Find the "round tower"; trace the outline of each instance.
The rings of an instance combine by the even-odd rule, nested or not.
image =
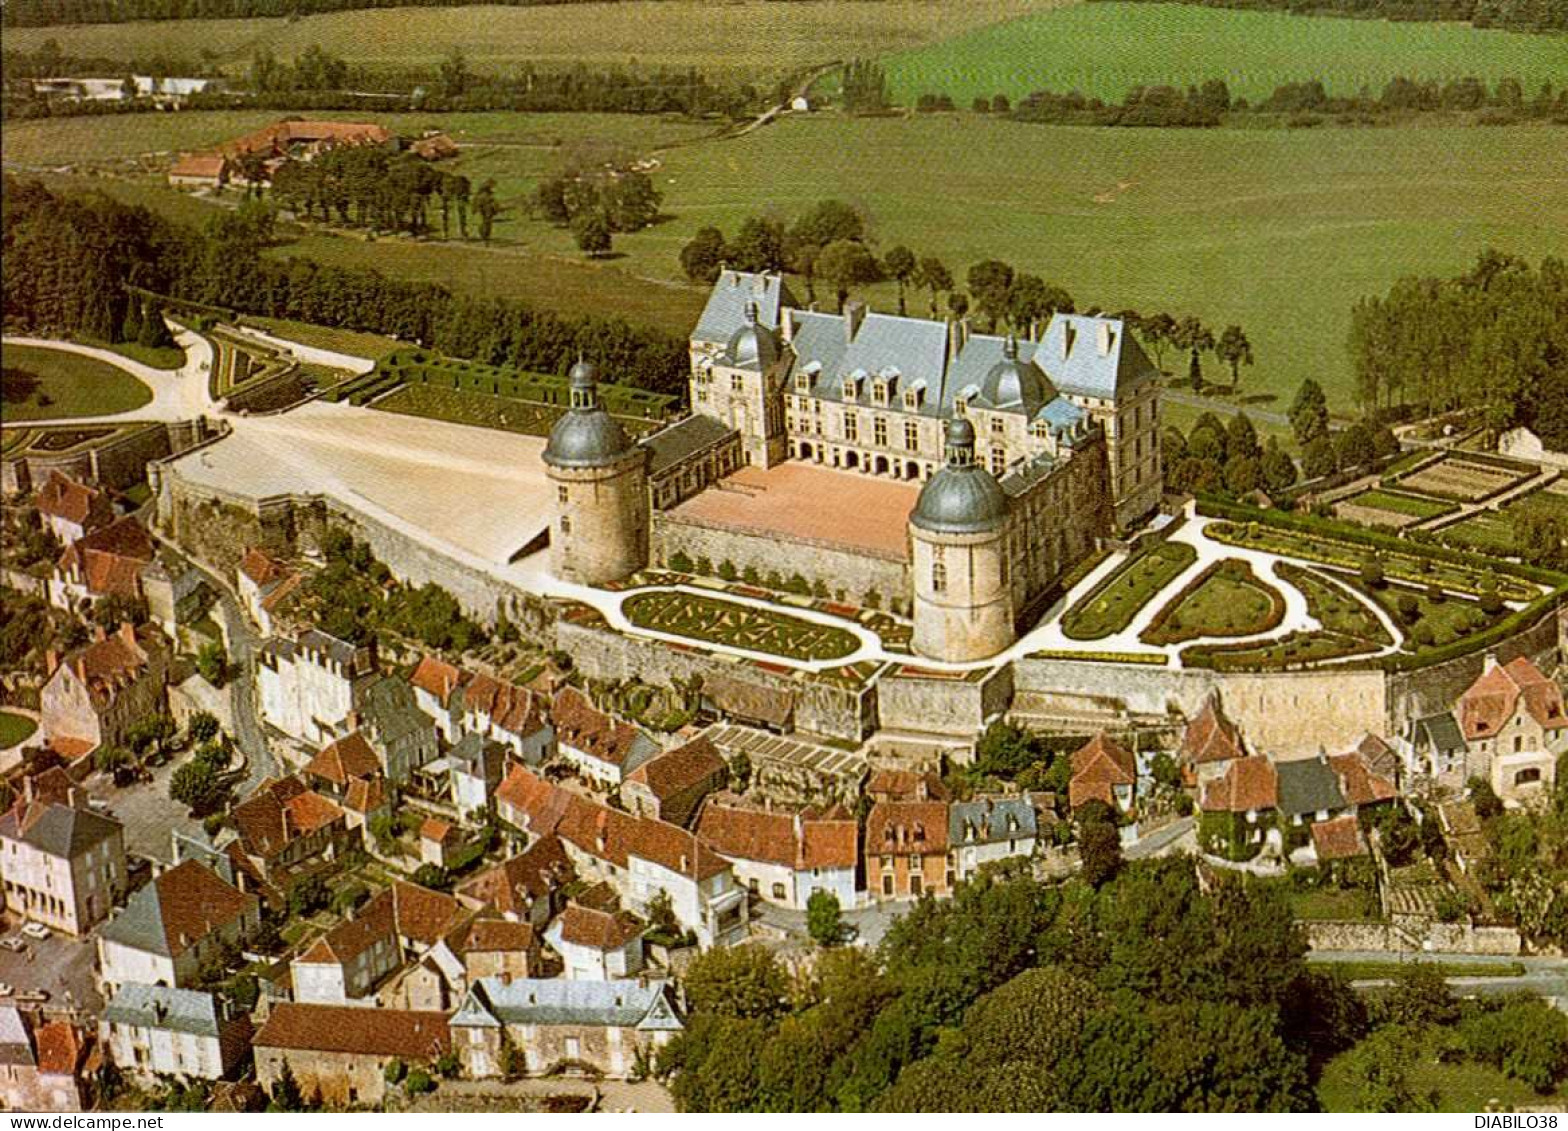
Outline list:
[[[928,479],[909,518],[912,543],[914,648],[917,653],[938,660],[964,662],[986,658],[1000,652],[1015,640],[1014,617],[1005,553],[1005,536],[1008,512],[1007,498],[993,475],[974,461],[975,433],[969,421],[957,417],[948,422],[946,438],[947,464]]]
[[[596,586],[621,579],[647,565],[649,514],[646,450],[635,443],[598,401],[596,372],[592,364],[580,360],[569,373],[570,406],[552,429],[542,457],[554,492],[554,511],[550,540],[551,571],[561,579]]]

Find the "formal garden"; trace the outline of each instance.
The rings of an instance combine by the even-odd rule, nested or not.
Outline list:
[[[1335,504],[1335,517],[1365,524],[1399,529],[1451,513],[1458,509],[1458,504],[1381,488],[1373,488],[1354,495]]]
[[[1513,555],[1523,552],[1519,537],[1520,528],[1535,524],[1551,523],[1560,527],[1568,523],[1568,483],[1558,479],[1537,490],[1514,497],[1499,507],[1478,512],[1442,528],[1441,537],[1447,543],[1490,554]]]
[[[860,646],[858,638],[844,629],[816,623],[783,613],[717,598],[674,590],[661,590],[634,594],[625,600],[621,609],[629,621],[639,627],[707,643],[805,661],[833,660],[852,655]]]
[[[33,735],[37,728],[35,720],[24,715],[0,709],[0,749],[10,748],[24,742]]]
[[[1257,636],[1277,628],[1285,615],[1285,600],[1276,590],[1258,579],[1247,563],[1236,559],[1224,559],[1208,567],[1160,610],[1140,638],[1143,642],[1158,646],[1174,645],[1210,636]]]
[[[1519,485],[1539,473],[1536,467],[1483,454],[1484,453],[1451,453],[1436,461],[1422,465],[1398,477],[1393,483],[1401,490],[1457,503],[1474,503],[1483,501]]]
[[[1185,543],[1163,542],[1127,560],[1066,612],[1062,621],[1063,634],[1074,640],[1095,640],[1111,636],[1126,629],[1141,608],[1196,561],[1197,551]]]

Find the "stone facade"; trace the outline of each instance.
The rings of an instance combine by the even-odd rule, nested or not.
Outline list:
[[[1013,697],[1013,666],[1007,664],[979,673],[961,673],[950,676],[925,671],[911,664],[888,669],[878,680],[879,724],[883,731],[910,732],[919,735],[951,736],[969,746],[991,721],[1005,713]]]
[[[620,579],[644,567],[648,561],[648,535],[650,519],[646,477],[647,452],[638,447],[606,468],[549,467],[549,476],[557,494],[550,538],[551,571],[557,576],[583,584],[595,585]]]

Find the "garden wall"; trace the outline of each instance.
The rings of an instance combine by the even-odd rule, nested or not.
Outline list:
[[[1419,940],[1405,930],[1390,923],[1361,921],[1324,921],[1302,921],[1301,926],[1310,949],[1325,951],[1377,951],[1394,953],[1419,950]]]
[[[843,589],[847,600],[858,605],[867,592],[879,592],[885,608],[890,599],[906,600],[910,589],[908,564],[796,539],[782,540],[779,536],[706,526],[662,512],[653,515],[651,550],[654,564],[664,566],[679,551],[694,561],[706,557],[716,568],[727,559],[742,573],[749,566],[763,575],[778,572],[787,579],[797,572],[812,584],[820,580],[832,595]]]
[[[937,675],[923,676],[914,668],[891,668],[878,680],[878,699],[881,727],[885,730],[913,732],[918,734],[948,736],[971,741],[984,730],[989,721],[1004,713],[1013,699],[1013,677],[1011,665],[1003,665],[976,679],[946,678]]]
[[[1431,949],[1438,952],[1515,956],[1521,953],[1523,948],[1521,935],[1517,929],[1508,927],[1481,927],[1463,923],[1436,923],[1431,924],[1428,933],[1428,942]]]

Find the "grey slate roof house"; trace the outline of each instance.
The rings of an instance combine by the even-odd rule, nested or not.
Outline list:
[[[213,994],[187,989],[126,983],[117,990],[100,1016],[100,1038],[108,1056],[121,1070],[145,1080],[158,1076],[214,1080],[228,1077],[248,1053],[253,1029],[248,1015],[233,1013]]]
[[[502,1075],[503,1035],[521,1052],[528,1074],[542,1074],[560,1066],[587,1066],[611,1078],[625,1078],[640,1058],[665,1044],[685,1027],[665,982],[632,979],[604,981],[484,978],[476,981],[450,1022],[454,1043],[468,1076],[482,1078]]]
[[[1278,785],[1278,809],[1294,824],[1329,819],[1348,809],[1354,809],[1344,795],[1338,775],[1323,757],[1275,763]]]

